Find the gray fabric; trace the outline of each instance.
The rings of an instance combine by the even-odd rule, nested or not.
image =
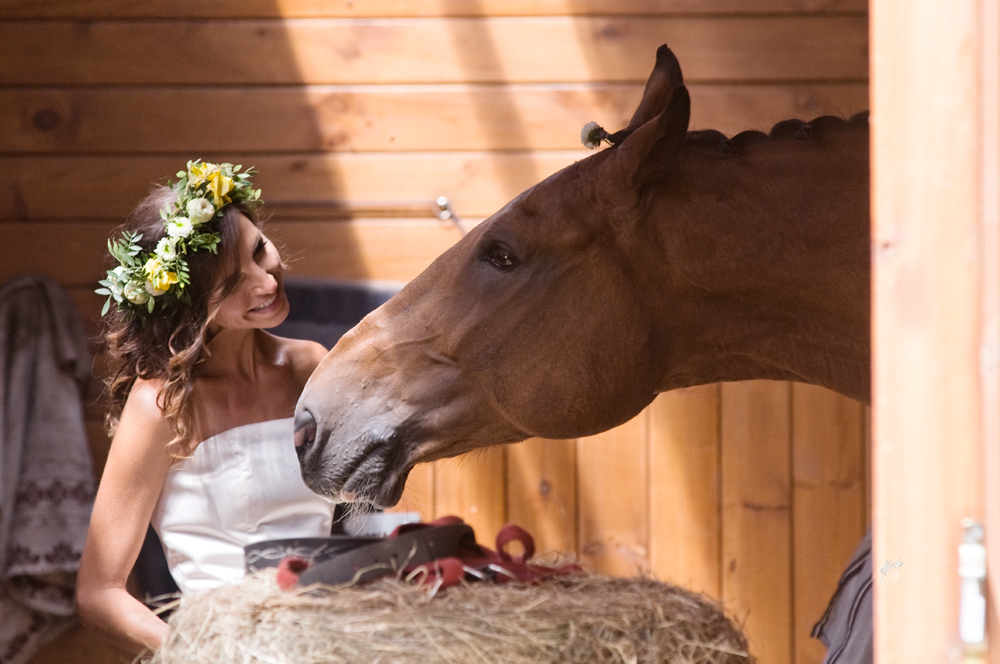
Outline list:
[[[0,520],[0,664],[25,664],[44,645],[71,624],[74,611],[73,590],[93,502],[94,483],[81,402],[82,388],[91,374],[91,362],[85,336],[73,303],[55,282],[43,276],[23,276],[0,287]]]
[[[873,574],[871,554],[871,530],[869,529],[854,554],[839,582],[838,587],[824,615],[813,628],[812,636],[821,640],[829,648],[822,664],[873,664]]]

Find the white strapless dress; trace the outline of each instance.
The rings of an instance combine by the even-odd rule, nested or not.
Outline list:
[[[303,482],[293,440],[293,418],[286,418],[239,426],[216,435],[200,443],[190,457],[173,465],[168,472],[151,521],[162,542],[170,571],[181,591],[186,594],[216,587],[227,581],[239,579],[244,573],[244,545],[264,540],[297,537],[324,537],[330,534],[334,503],[312,492]]]

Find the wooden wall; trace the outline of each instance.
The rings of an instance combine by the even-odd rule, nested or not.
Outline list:
[[[51,274],[69,289],[91,328],[100,373],[99,298],[91,292],[102,271],[105,240],[147,189],[195,157],[254,165],[273,214],[269,232],[285,245],[295,275],[408,280],[461,236],[457,228],[430,215],[433,199],[446,195],[468,228],[537,180],[588,154],[579,146],[579,128],[592,119],[611,129],[625,124],[640,97],[657,45],[668,42],[682,63],[693,101],[692,128],[764,129],[782,118],[854,113],[868,107],[867,4],[864,0],[225,0],[208,3],[186,0],[0,0],[0,282],[27,270]],[[591,569],[617,574],[647,573],[720,597],[746,627],[755,654],[768,664],[820,662],[824,648],[808,637],[867,521],[866,414],[861,405],[810,386],[766,382],[704,386],[663,395],[639,417],[615,430],[586,440],[529,442],[416,469],[401,506],[431,517],[457,513],[473,524],[485,542],[508,519],[525,525],[544,549],[574,553]],[[122,660],[102,642],[79,629],[41,653],[35,662]],[[87,408],[93,454],[100,468],[108,447],[100,425],[104,407],[95,386]]]

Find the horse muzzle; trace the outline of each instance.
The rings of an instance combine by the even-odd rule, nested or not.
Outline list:
[[[333,432],[324,430],[307,408],[298,408],[295,417],[295,447],[299,460],[303,481],[312,491],[340,502],[368,503],[379,509],[394,506],[401,497],[411,465],[406,464],[405,448],[397,431],[392,428],[366,429],[361,436],[349,441],[338,441]]]

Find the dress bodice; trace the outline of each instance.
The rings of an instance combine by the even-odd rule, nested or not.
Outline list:
[[[209,438],[198,445],[191,456],[173,465],[168,472],[151,521],[162,542],[172,576],[183,593],[208,589],[241,577],[244,572],[244,546],[258,541],[296,537],[324,537],[330,533],[334,503],[310,491],[303,482],[293,440],[293,418],[237,426]]]

